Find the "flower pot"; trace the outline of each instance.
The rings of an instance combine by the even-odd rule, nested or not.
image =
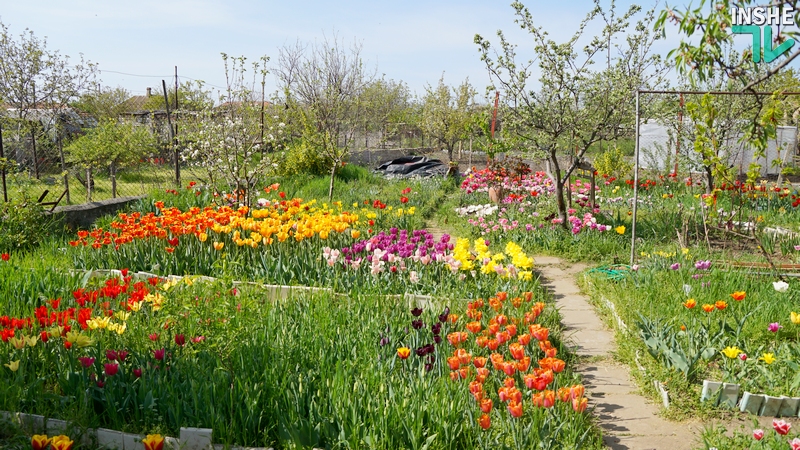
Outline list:
[[[731,409],[735,408],[738,402],[740,386],[738,384],[728,383],[723,383],[722,390],[720,398],[719,405]]]
[[[765,398],[759,414],[759,415],[764,416],[771,416],[773,417],[778,415],[783,399],[780,397],[765,395]]]
[[[755,394],[748,392],[744,392],[742,396],[739,408],[741,412],[748,412],[755,415],[758,415],[763,404],[764,400],[764,395],[760,394]]]
[[[722,383],[709,380],[703,380],[703,387],[701,393],[701,401],[712,401],[713,405],[717,404],[719,400],[719,393],[722,387]]]
[[[800,398],[794,397],[790,397],[782,396],[783,401],[779,410],[779,417],[789,417],[796,416],[800,407]]]

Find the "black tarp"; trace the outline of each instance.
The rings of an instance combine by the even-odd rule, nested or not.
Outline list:
[[[432,159],[422,156],[405,156],[385,162],[378,166],[376,170],[388,177],[397,178],[445,176],[448,171],[448,165],[442,161],[437,159]]]

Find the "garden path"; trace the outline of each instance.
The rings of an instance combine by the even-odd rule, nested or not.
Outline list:
[[[583,378],[589,400],[589,407],[594,409],[594,413],[603,432],[605,445],[612,449],[663,449],[678,450],[694,448],[693,444],[697,437],[689,435],[686,425],[667,421],[657,415],[658,407],[636,393],[637,389],[629,374],[628,367],[615,362],[610,357],[616,347],[613,332],[605,326],[576,284],[575,276],[588,267],[582,264],[569,264],[556,257],[536,256],[535,260],[537,268],[542,277],[542,283],[553,295],[561,314],[566,336],[573,349],[584,361],[576,368]]]

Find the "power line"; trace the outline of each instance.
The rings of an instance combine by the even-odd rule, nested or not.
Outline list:
[[[135,74],[124,72],[109,70],[101,69],[97,69],[101,73],[105,72],[109,73],[118,74],[137,77],[148,78],[173,78],[175,74],[167,75],[149,75]],[[183,78],[194,81],[201,81],[205,85],[219,89],[225,90],[226,88],[212,84],[206,82],[202,80],[190,77],[184,75],[180,75],[178,79],[183,79]]]

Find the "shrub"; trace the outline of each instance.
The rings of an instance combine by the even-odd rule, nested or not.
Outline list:
[[[632,171],[632,164],[627,159],[623,151],[619,147],[615,146],[607,149],[596,158],[594,162],[594,166],[598,173],[602,175],[607,175],[617,177],[624,176]]]
[[[58,228],[58,221],[50,215],[45,213],[42,207],[26,198],[0,205],[0,252],[16,252],[29,250],[37,246],[47,237],[53,234]]]
[[[277,171],[279,175],[286,176],[301,174],[324,175],[329,174],[332,162],[329,158],[325,156],[317,149],[313,147],[303,140],[298,142],[288,145],[282,156],[278,165]]]

